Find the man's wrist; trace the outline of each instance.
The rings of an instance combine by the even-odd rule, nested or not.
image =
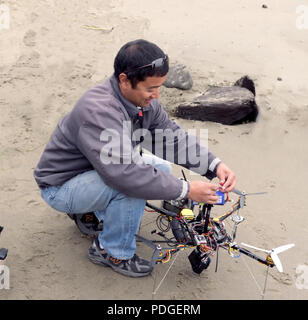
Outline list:
[[[209,168],[209,170],[215,174],[216,176],[217,170],[217,169],[220,163],[222,162],[221,159],[217,158],[216,158],[210,163]]]
[[[190,190],[190,186],[189,181],[185,180],[181,180],[183,184],[182,187],[182,191],[179,197],[174,200],[181,200],[187,198],[188,193],[189,195]]]

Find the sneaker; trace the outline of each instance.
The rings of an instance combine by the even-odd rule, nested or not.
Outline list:
[[[139,257],[135,254],[132,258],[127,260],[119,259],[113,257],[108,254],[104,249],[100,248],[100,246],[97,238],[95,238],[88,252],[88,257],[93,263],[98,264],[104,266],[110,266],[113,270],[126,276],[135,277],[141,277],[150,274],[153,268],[150,264],[150,262]]]

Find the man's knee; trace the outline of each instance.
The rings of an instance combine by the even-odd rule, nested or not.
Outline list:
[[[172,172],[172,168],[171,163],[167,162],[168,161],[164,161],[160,163],[155,165],[156,168],[163,171],[167,173],[171,173]]]
[[[143,154],[143,159],[144,163],[149,164],[153,166],[158,169],[168,173],[171,173],[172,169],[171,163],[156,156],[155,155]]]

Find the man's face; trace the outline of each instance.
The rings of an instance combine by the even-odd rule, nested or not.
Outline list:
[[[154,99],[158,99],[159,94],[159,90],[162,85],[165,81],[167,76],[159,77],[158,76],[148,77],[143,81],[139,82],[136,87],[137,88],[132,88],[130,81],[127,79],[125,74],[120,74],[120,87],[121,91],[125,98],[135,105],[137,106],[144,107],[148,106],[150,102]],[[123,76],[121,80],[121,75]]]

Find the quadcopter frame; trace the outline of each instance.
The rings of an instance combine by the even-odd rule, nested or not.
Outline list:
[[[207,269],[211,261],[210,257],[216,255],[216,273],[218,268],[218,248],[225,249],[230,256],[234,258],[238,258],[243,254],[267,267],[266,279],[264,283],[264,288],[260,295],[264,298],[268,276],[269,268],[277,267],[279,272],[283,272],[282,266],[277,254],[278,254],[294,246],[294,244],[285,245],[269,250],[261,249],[244,243],[240,243],[246,247],[259,251],[263,251],[268,254],[263,258],[249,250],[237,244],[235,240],[238,226],[245,219],[237,213],[246,205],[246,196],[266,193],[267,192],[253,193],[241,192],[233,188],[232,192],[240,196],[229,211],[218,217],[211,217],[212,204],[194,202],[189,199],[178,201],[172,200],[168,201],[164,200],[161,207],[156,206],[146,201],[146,207],[152,210],[145,209],[145,210],[157,213],[156,225],[160,231],[154,230],[150,233],[160,236],[161,240],[151,240],[136,234],[136,241],[142,242],[154,250],[151,259],[151,265],[153,269],[156,264],[169,262],[174,254],[189,248],[193,250],[188,257],[194,272],[200,274],[203,270]],[[75,222],[79,230],[84,234],[91,237],[97,236],[103,229],[103,222],[99,222],[93,212],[83,214],[77,214],[69,215]],[[229,217],[233,222],[233,227],[232,231],[229,235],[225,228],[223,221]],[[220,199],[215,205],[223,205],[230,200],[228,194],[218,193]],[[200,213],[196,216],[193,209],[198,204]],[[155,294],[165,277],[165,275],[158,287],[152,292]],[[176,258],[175,256],[171,265],[168,269],[166,273],[168,273]],[[173,237],[168,236],[168,231],[171,229]]]
[[[225,249],[233,257],[238,257],[241,253],[255,260],[268,267],[276,266],[268,253],[265,259],[247,249],[240,246],[235,242],[237,226],[245,219],[238,215],[231,217],[234,223],[232,236],[228,235],[225,230],[222,221],[229,217],[245,205],[245,198],[246,194],[243,194],[232,208],[232,210],[217,218],[211,218],[210,212],[213,205],[199,203],[199,214],[197,218],[190,216],[188,219],[180,213],[184,210],[191,210],[195,204],[189,201],[181,207],[174,206],[172,211],[168,210],[163,207],[158,207],[146,201],[146,206],[160,215],[157,217],[165,217],[170,223],[174,219],[180,223],[175,230],[171,228],[175,237],[171,239],[166,236],[166,227],[164,231],[159,225],[160,232],[152,231],[152,234],[156,234],[164,238],[164,240],[150,240],[136,234],[136,240],[142,242],[154,249],[154,251],[151,262],[153,267],[158,263],[162,263],[169,262],[171,255],[179,251],[188,248],[194,248],[201,252],[205,252],[208,248],[204,248],[204,244],[208,243],[205,238],[212,232],[217,235],[215,244],[211,246],[211,250],[207,250],[212,256],[221,248]],[[197,233],[192,231],[190,227],[195,222],[201,222],[202,228]],[[186,232],[188,239],[181,241],[174,239],[180,231]],[[226,232],[223,239],[218,239],[222,232]],[[164,248],[160,245],[168,243],[169,247]],[[162,253],[165,249],[166,253]],[[220,230],[217,230],[220,226]]]

